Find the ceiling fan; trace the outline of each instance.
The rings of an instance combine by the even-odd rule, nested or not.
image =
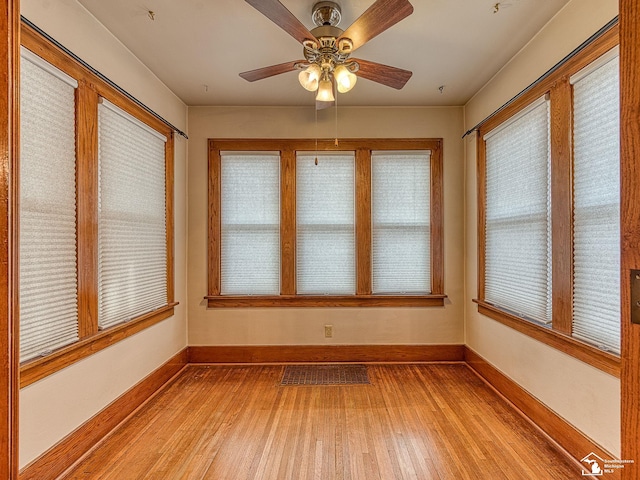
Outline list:
[[[251,5],[288,33],[303,45],[304,60],[298,60],[240,73],[241,77],[251,82],[291,71],[300,70],[299,80],[304,89],[316,92],[316,109],[325,108],[335,103],[334,88],[341,93],[346,93],[354,86],[358,76],[397,89],[402,89],[412,75],[410,71],[365,60],[350,57],[351,53],[413,12],[413,7],[408,0],[377,0],[349,27],[344,31],[337,26],[341,19],[341,8],[333,1],[322,1],[315,4],[312,10],[312,19],[316,27],[310,31],[278,0],[245,0]]]

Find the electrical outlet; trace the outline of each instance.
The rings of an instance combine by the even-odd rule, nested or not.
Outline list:
[[[325,325],[324,328],[325,334],[325,338],[331,338],[333,335],[333,326],[331,325]]]

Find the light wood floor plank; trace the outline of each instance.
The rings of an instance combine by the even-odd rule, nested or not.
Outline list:
[[[173,480],[431,480],[487,479],[524,480],[582,478],[580,470],[556,450],[541,433],[528,423],[463,364],[368,365],[371,385],[335,386],[279,386],[284,366],[229,366],[195,365],[187,367],[179,377],[133,416],[72,470],[64,479]]]

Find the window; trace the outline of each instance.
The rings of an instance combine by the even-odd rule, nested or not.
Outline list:
[[[167,304],[167,271],[165,183],[165,138],[116,106],[104,99],[98,106],[99,164],[98,187],[98,324],[101,330],[128,321],[142,314],[150,312]]]
[[[335,153],[320,155],[318,165],[315,164],[315,154],[297,154],[296,170],[297,266],[297,294],[315,294],[354,295],[356,290],[355,263],[355,159],[353,153]]]
[[[485,300],[519,316],[546,324],[551,323],[552,315],[551,309],[550,208],[549,196],[550,190],[549,103],[543,96],[514,118],[485,135],[486,153],[486,226],[485,249]]]
[[[619,273],[619,129],[617,31],[614,27],[505,108],[480,126],[478,141],[479,239],[479,311],[614,375],[619,375],[620,310]]]
[[[18,275],[20,291],[21,365],[21,385],[25,386],[173,314],[172,166],[173,144],[171,129],[123,96],[29,28],[22,26],[20,200],[19,223],[20,227]]]
[[[277,295],[280,290],[280,234],[279,155],[273,152],[261,153],[249,152],[245,153],[223,152],[221,156],[222,197],[221,224],[221,245],[222,251],[221,278],[221,292],[225,295],[243,294],[260,295]]]
[[[208,307],[270,306],[432,306],[444,304],[442,246],[442,177],[441,140],[377,140],[343,140],[338,147],[327,141],[306,140],[210,140],[209,190],[210,214]],[[261,240],[254,246],[247,237],[235,239],[233,245],[225,247],[226,233],[229,229],[225,205],[234,205],[239,211],[253,210],[252,216],[260,217],[262,209],[269,212],[258,221],[261,232],[268,232],[267,248]],[[269,289],[259,290],[253,288],[255,275],[268,277]],[[227,174],[229,157],[235,159],[238,178]],[[232,290],[227,287],[227,278],[234,275],[237,280]],[[243,186],[247,193],[237,196],[235,182]],[[263,168],[267,157],[270,163],[267,174]],[[246,254],[235,254],[236,250],[246,249]],[[269,187],[258,186],[263,180]]]
[[[76,251],[77,246],[76,215],[75,101],[76,81],[22,47],[21,55],[21,122],[20,203],[20,259],[20,360],[27,361],[79,340],[78,321]]]
[[[606,350],[620,354],[620,218],[619,116],[619,52],[615,49],[571,79],[574,93],[574,231],[573,336]]]
[[[405,152],[391,151],[373,151],[372,156],[372,290],[374,294],[429,294],[431,289],[430,253],[430,151]]]

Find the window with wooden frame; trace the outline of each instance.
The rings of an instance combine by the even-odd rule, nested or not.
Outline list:
[[[443,282],[442,139],[344,139],[336,147],[332,140],[211,140],[209,146],[209,266],[207,303],[211,307],[317,306],[443,306],[445,297]]]
[[[21,29],[21,156],[19,168],[19,259],[17,271],[20,302],[21,387],[30,384],[172,315],[175,304],[173,294],[173,130],[140,107],[24,23]]]
[[[478,133],[478,275],[478,311],[615,376],[620,372],[619,210],[619,118],[617,45],[619,28],[615,25],[556,68],[535,85],[480,125]]]

